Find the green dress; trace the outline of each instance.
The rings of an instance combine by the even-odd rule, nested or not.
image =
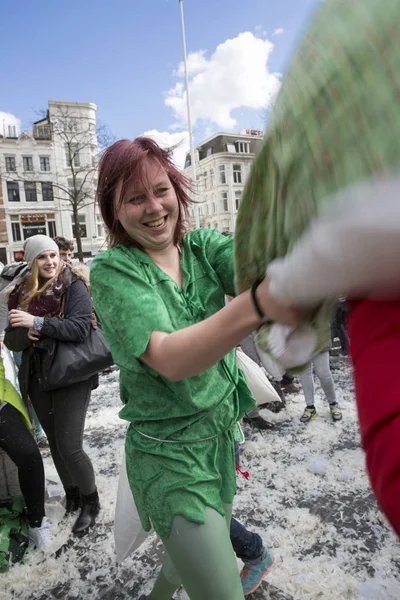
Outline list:
[[[298,240],[325,207],[335,201],[336,194],[347,187],[370,178],[381,178],[398,171],[400,163],[400,39],[399,35],[400,5],[398,0],[326,0],[320,6],[287,71],[267,128],[264,145],[254,164],[246,185],[237,219],[235,236],[236,250],[236,284],[239,292],[250,288],[255,280],[263,277],[270,262],[291,252]],[[317,353],[326,347],[326,324],[330,319],[336,299],[324,303],[311,318],[318,334]],[[262,326],[257,335],[257,343],[262,350],[268,351],[267,326]]]
[[[223,503],[232,503],[236,488],[234,453],[234,429],[238,420],[255,406],[255,401],[236,362],[236,355],[234,350],[218,363],[201,374],[178,382],[170,381],[138,359],[146,350],[152,331],[171,333],[206,319],[225,306],[225,294],[234,295],[233,239],[213,230],[202,229],[185,235],[181,253],[182,289],[141,250],[120,245],[96,256],[91,269],[91,289],[95,305],[116,363],[120,369],[120,392],[123,405],[120,416],[130,422],[126,439],[127,473],[144,530],[153,526],[162,539],[169,536],[174,517],[178,514],[193,522],[204,523],[206,505],[224,514]]]

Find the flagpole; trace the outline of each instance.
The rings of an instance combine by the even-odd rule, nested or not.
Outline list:
[[[186,42],[183,7],[183,0],[179,0],[182,32],[183,53],[185,74],[186,95],[187,105],[187,113],[189,136],[190,146],[191,162],[192,178],[194,188],[197,192],[196,166],[195,161],[195,151],[193,141],[193,137],[191,119],[189,84],[187,64],[187,57]],[[195,227],[200,229],[200,223],[198,205],[195,203],[193,207],[195,220]]]

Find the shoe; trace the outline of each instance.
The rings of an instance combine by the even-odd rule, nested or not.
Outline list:
[[[259,416],[254,416],[256,417],[245,417],[244,416],[243,421],[252,425],[260,430],[274,429],[276,427],[271,423],[267,422],[263,417]]]
[[[317,413],[315,407],[306,407],[303,414],[299,420],[303,423],[307,423],[317,418]]]
[[[264,551],[264,557],[260,562],[244,561],[244,566],[240,574],[242,584],[243,592],[245,596],[255,591],[261,584],[263,579],[267,573],[272,567],[275,561],[269,550],[265,546]]]
[[[88,531],[96,522],[96,518],[100,510],[100,504],[97,490],[90,495],[82,495],[81,511],[72,529],[72,532],[79,537],[84,536]]]
[[[343,417],[342,412],[338,404],[339,403],[333,403],[328,406],[330,406],[330,410],[333,421],[336,422],[341,421]]]
[[[286,384],[281,384],[281,388],[284,392],[285,393],[290,394],[299,393],[300,391],[300,387],[294,383],[290,383]]]
[[[47,437],[44,435],[37,439],[37,446],[41,449],[45,449],[49,448],[49,445]]]
[[[28,527],[28,536],[30,544],[37,550],[46,551],[50,545],[53,539],[51,522],[45,516],[40,527]]]
[[[66,513],[67,515],[77,511],[81,506],[82,499],[81,494],[77,486],[72,486],[74,487],[65,488],[66,504]]]

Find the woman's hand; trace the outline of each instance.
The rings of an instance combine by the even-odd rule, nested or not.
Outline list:
[[[34,342],[39,341],[39,336],[35,331],[33,327],[28,329],[28,338]]]
[[[9,321],[12,327],[19,327],[34,328],[34,316],[24,311],[14,309],[8,312],[8,317]]]
[[[267,320],[287,325],[293,326],[297,325],[303,321],[303,313],[292,306],[290,306],[278,300],[271,295],[269,290],[270,280],[266,277],[256,289],[256,296]]]

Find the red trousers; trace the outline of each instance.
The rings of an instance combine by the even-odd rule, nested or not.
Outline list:
[[[366,456],[367,468],[373,490],[380,506],[396,532],[400,537],[400,299],[393,301],[379,301],[365,300],[352,303],[352,308],[348,324],[351,356],[353,361],[357,403],[362,441]]]

